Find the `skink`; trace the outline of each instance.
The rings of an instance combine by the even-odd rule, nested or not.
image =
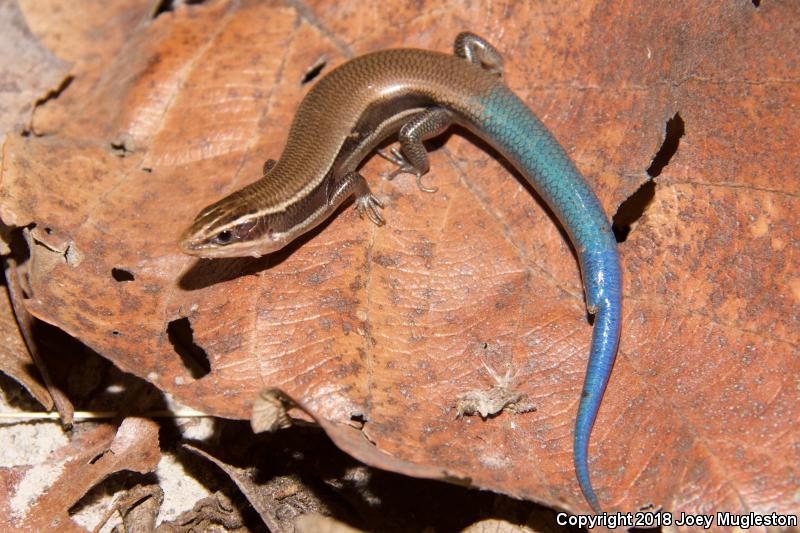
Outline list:
[[[453,56],[425,50],[401,49],[379,51],[350,60],[323,77],[304,98],[295,116],[281,158],[265,162],[262,178],[202,210],[180,239],[180,248],[187,254],[204,257],[260,256],[276,251],[327,219],[345,199],[353,197],[359,214],[382,226],[381,205],[357,170],[360,163],[384,140],[397,133],[401,149],[379,154],[398,165],[396,172],[415,174],[419,188],[426,190],[419,179],[430,169],[423,141],[442,133],[452,124],[461,124],[488,142],[520,171],[560,220],[578,254],[588,311],[595,316],[587,371],[577,415],[574,437],[574,464],[579,484],[591,508],[600,513],[600,505],[591,484],[588,467],[588,441],[616,356],[621,320],[621,269],[614,236],[601,204],[561,146],[523,102],[501,82],[502,58],[495,48],[479,36],[465,31],[456,37]]]

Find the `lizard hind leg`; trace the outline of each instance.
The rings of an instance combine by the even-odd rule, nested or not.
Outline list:
[[[499,77],[503,75],[503,60],[501,55],[497,49],[487,41],[481,37],[471,32],[460,32],[456,38],[454,44],[454,53],[456,56],[478,65],[491,72]]]
[[[428,188],[423,185],[421,179],[423,175],[427,174],[430,168],[427,151],[422,141],[438,136],[450,127],[452,120],[450,113],[442,107],[432,107],[414,116],[401,127],[398,138],[402,150],[392,148],[388,154],[382,151],[378,151],[378,155],[399,166],[388,176],[390,180],[401,173],[407,173],[415,175],[418,188],[424,192],[436,192],[437,188]]]

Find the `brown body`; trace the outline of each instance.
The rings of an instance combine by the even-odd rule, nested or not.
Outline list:
[[[503,85],[493,72],[455,56],[423,50],[399,49],[377,52],[356,58],[342,65],[320,80],[303,100],[295,115],[282,156],[260,179],[203,210],[182,237],[182,247],[186,253],[205,256],[260,255],[274,251],[320,223],[349,196],[368,193],[348,181],[366,156],[381,142],[398,131],[406,121],[433,105],[447,109],[453,120],[472,127],[476,102],[480,96]],[[223,231],[230,231],[231,243],[213,242]]]
[[[421,141],[444,132],[453,122],[465,125],[495,147],[526,178],[561,221],[578,253],[589,312],[595,315],[589,363],[575,426],[574,461],[579,484],[591,506],[600,513],[599,502],[590,482],[588,466],[588,441],[615,359],[621,325],[621,269],[613,232],[599,201],[558,142],[527,106],[500,81],[502,62],[496,50],[478,36],[464,32],[456,38],[454,56],[422,50],[388,50],[362,56],[345,63],[320,80],[301,103],[293,122],[284,151],[277,162],[268,161],[262,178],[203,210],[182,236],[180,245],[186,253],[205,257],[258,256],[273,252],[322,222],[345,200],[354,196],[357,210],[382,225],[381,206],[356,168],[379,143],[397,132],[403,153],[393,149],[392,155],[380,154],[398,165],[398,172],[414,173],[421,188],[420,177],[429,171],[427,153]]]

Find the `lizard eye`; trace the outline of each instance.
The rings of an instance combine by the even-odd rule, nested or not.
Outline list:
[[[223,230],[216,235],[213,239],[214,244],[225,245],[230,244],[233,236],[231,230]]]

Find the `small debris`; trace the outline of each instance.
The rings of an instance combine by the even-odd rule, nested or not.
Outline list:
[[[130,490],[123,492],[121,496],[117,498],[93,531],[95,533],[101,531],[113,516],[117,515],[124,527],[124,531],[154,531],[156,527],[156,522],[164,497],[163,490],[157,485],[137,485]]]
[[[279,389],[269,388],[261,391],[254,403],[251,418],[251,427],[255,433],[268,432],[272,432],[290,427],[293,423],[288,415],[288,410],[295,406],[295,402]]]
[[[491,368],[484,366],[495,381],[496,385],[487,390],[474,389],[458,397],[456,408],[456,418],[458,419],[464,416],[480,415],[484,420],[501,412],[505,409],[515,413],[525,413],[535,411],[536,407],[527,400],[527,394],[511,389],[509,385],[513,378],[510,370],[503,376],[498,376]]]
[[[191,510],[183,513],[172,521],[164,523],[159,526],[158,531],[166,533],[187,533],[199,531],[235,531],[243,528],[244,524],[241,515],[229,498],[219,491],[198,501]]]
[[[203,451],[185,443],[184,448],[214,463],[230,477],[260,516],[265,526],[273,533],[291,533],[295,531],[293,524],[301,515],[319,515],[342,514],[343,510],[337,507],[332,507],[318,496],[314,488],[298,475],[283,476],[278,475],[266,480],[262,479],[257,469],[253,468],[244,469],[232,466]],[[205,531],[207,529],[194,529]]]

